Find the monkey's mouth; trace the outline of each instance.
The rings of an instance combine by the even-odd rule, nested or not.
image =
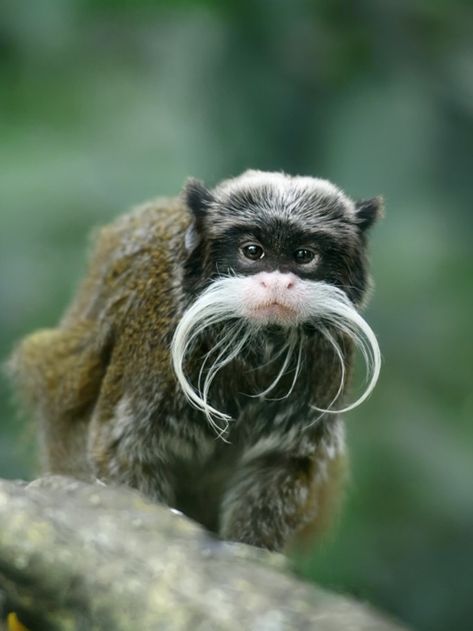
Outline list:
[[[297,318],[298,315],[296,310],[292,307],[273,300],[272,302],[253,306],[250,311],[249,316],[259,321],[276,322],[283,322],[287,323],[294,322]]]

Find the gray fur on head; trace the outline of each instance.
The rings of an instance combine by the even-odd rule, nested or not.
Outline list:
[[[291,176],[281,172],[265,172],[257,170],[248,170],[240,176],[225,180],[212,189],[207,189],[203,183],[193,178],[188,179],[184,190],[185,198],[195,217],[202,221],[206,217],[210,220],[208,228],[212,231],[228,225],[233,220],[253,220],[255,204],[259,207],[260,212],[285,220],[313,221],[318,215],[330,219],[344,219],[364,230],[370,227],[375,220],[382,214],[383,200],[380,196],[355,203],[340,189],[328,180],[306,176]],[[245,208],[241,202],[249,201]],[[221,213],[222,209],[226,209],[227,213]]]

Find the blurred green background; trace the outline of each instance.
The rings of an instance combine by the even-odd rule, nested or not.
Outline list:
[[[150,196],[176,194],[189,174],[212,184],[249,167],[315,175],[332,179],[354,197],[385,195],[387,216],[372,232],[372,256],[376,287],[367,318],[379,336],[385,362],[381,380],[370,401],[348,416],[348,430],[352,456],[352,480],[339,530],[317,550],[296,562],[305,577],[375,604],[422,631],[460,631],[472,628],[473,507],[472,282],[473,270],[471,192],[473,133],[473,19],[470,0],[364,0],[359,2],[292,0],[173,1],[105,0],[1,0],[0,11],[0,356],[6,358],[15,340],[35,328],[54,325],[83,271],[89,229]],[[33,436],[16,417],[6,383],[1,382],[0,477],[31,477],[34,473]]]

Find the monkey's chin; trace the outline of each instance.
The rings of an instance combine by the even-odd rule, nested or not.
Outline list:
[[[277,302],[254,307],[248,310],[246,314],[245,314],[249,320],[257,324],[264,325],[277,325],[287,327],[293,326],[299,323],[300,319],[298,312],[295,309]]]

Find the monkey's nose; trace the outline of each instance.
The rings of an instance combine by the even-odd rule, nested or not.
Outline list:
[[[293,288],[296,282],[297,278],[294,274],[290,273],[283,273],[275,271],[273,272],[261,272],[259,275],[259,283],[263,288],[268,289],[275,289],[284,290]]]

